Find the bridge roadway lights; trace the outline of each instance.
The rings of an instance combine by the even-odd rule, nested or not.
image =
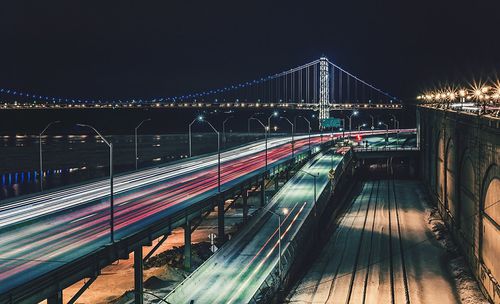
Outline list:
[[[62,304],[63,302],[63,294],[62,290],[60,290],[55,293],[55,294],[48,298],[47,299],[47,304]]]
[[[184,260],[183,265],[185,270],[190,270],[191,268],[192,255],[191,252],[191,235],[192,231],[191,226],[191,222],[188,220],[184,226],[184,255]]]
[[[143,257],[142,246],[138,246],[134,251],[134,299],[135,299],[134,303],[137,304],[143,304]]]

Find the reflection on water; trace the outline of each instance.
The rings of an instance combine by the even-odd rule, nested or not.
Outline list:
[[[78,135],[56,135],[54,136],[42,136],[44,190],[54,188],[108,176],[109,168],[109,149],[98,136]],[[21,135],[9,136],[0,136],[1,157],[0,162],[0,200],[29,193],[40,191],[39,137],[35,135]],[[142,135],[138,137],[138,159],[140,168],[170,162],[188,157],[189,150],[187,134],[168,134],[164,135]],[[126,135],[109,136],[113,143],[114,153],[113,158],[115,173],[124,172],[135,169],[135,137]],[[193,156],[216,151],[217,147],[217,138],[215,134],[193,134],[192,143]],[[233,147],[248,142],[263,138],[262,134],[232,133],[222,142],[223,148]]]

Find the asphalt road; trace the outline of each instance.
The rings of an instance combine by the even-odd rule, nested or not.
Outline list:
[[[313,199],[314,195],[313,178],[305,173],[300,171],[285,184],[262,211],[229,242],[218,251],[170,294],[164,299],[171,303],[212,303],[248,303],[266,278],[277,265],[279,258],[278,240],[279,236],[277,215],[273,215],[269,210],[281,216],[281,232],[282,252],[284,252],[288,245],[302,225],[303,221],[313,209]],[[332,156],[328,154],[319,156],[301,169],[313,174],[319,174],[317,181],[317,190],[318,196],[328,184],[328,172],[332,167]],[[342,156],[334,155],[333,160],[334,168],[341,161]],[[283,210],[289,210],[286,214]]]
[[[423,192],[419,183],[415,181],[382,180],[363,183],[361,192],[351,202],[346,211],[338,220],[336,229],[318,257],[314,262],[305,275],[289,294],[286,303],[400,303],[443,304],[459,302],[445,262],[447,253],[436,241],[426,223],[427,215]]]
[[[109,223],[109,183],[106,179],[99,181],[2,202],[0,208],[0,295],[10,289],[72,261],[105,245],[110,242]],[[117,177],[114,182],[115,228],[115,240],[122,238],[174,213],[217,193],[217,155],[210,155],[173,164],[142,170]],[[231,187],[250,174],[262,171],[265,163],[264,142],[261,141],[224,152],[221,156],[221,181],[222,189]],[[290,138],[269,139],[268,161],[271,165],[290,159],[291,151]],[[303,151],[309,148],[307,136],[296,137],[296,151]],[[312,141],[313,146],[321,141],[320,136],[313,136]]]

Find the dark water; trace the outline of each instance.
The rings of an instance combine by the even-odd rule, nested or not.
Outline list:
[[[109,149],[98,137],[87,135],[57,135],[42,138],[43,154],[43,175],[45,176],[44,189],[54,188],[108,176],[109,172]],[[0,137],[1,156],[0,161],[0,200],[34,192],[40,191],[39,146],[38,136],[25,135],[21,136],[6,135]],[[138,140],[139,168],[165,163],[189,157],[188,134],[165,134],[163,135],[139,135]],[[114,144],[114,169],[115,173],[124,172],[135,169],[135,155],[134,136],[124,135],[107,136]],[[215,134],[203,133],[193,134],[192,143],[193,156],[217,151],[217,138]],[[263,138],[263,134],[255,133],[229,133],[223,143],[223,150]],[[274,136],[282,136],[281,133]]]

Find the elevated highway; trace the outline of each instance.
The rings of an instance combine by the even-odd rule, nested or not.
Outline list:
[[[32,303],[47,299],[52,303],[60,303],[62,299],[62,289],[84,278],[95,279],[101,268],[121,258],[127,258],[129,253],[151,243],[155,239],[170,232],[173,228],[185,225],[204,212],[222,204],[225,199],[255,184],[262,185],[266,177],[278,173],[294,162],[309,156],[309,149],[319,151],[329,138],[339,137],[338,133],[318,135],[300,136],[295,138],[293,159],[290,138],[270,139],[268,143],[268,167],[265,166],[265,143],[261,141],[223,152],[221,156],[221,191],[217,191],[217,155],[209,155],[173,164],[151,168],[119,176],[115,180],[114,212],[115,224],[115,242],[110,242],[109,209],[109,188],[107,179],[99,181],[2,202],[0,208],[0,303]],[[224,216],[223,211],[219,219],[220,235],[224,235]],[[386,131],[376,131],[373,135],[383,135]]]

